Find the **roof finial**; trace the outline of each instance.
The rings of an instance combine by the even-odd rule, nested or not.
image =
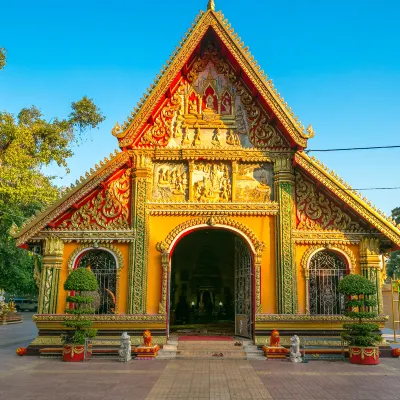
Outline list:
[[[207,9],[210,10],[215,11],[215,4],[214,0],[209,0],[208,2]]]

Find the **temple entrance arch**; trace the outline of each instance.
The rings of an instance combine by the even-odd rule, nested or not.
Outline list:
[[[177,330],[188,333],[211,334],[217,331],[252,338],[255,313],[260,307],[260,267],[261,253],[264,246],[247,227],[236,221],[226,218],[211,218],[207,219],[199,218],[182,224],[174,229],[163,242],[158,242],[157,249],[162,252],[163,275],[162,296],[159,312],[166,315],[168,323],[167,334]]]

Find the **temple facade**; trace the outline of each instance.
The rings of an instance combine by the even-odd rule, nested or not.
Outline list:
[[[99,281],[99,291],[94,294],[96,312],[92,317],[100,336],[115,337],[127,330],[134,344],[139,343],[144,328],[151,330],[155,344],[163,344],[175,332],[224,332],[253,339],[256,344],[263,344],[274,328],[280,331],[283,344],[288,344],[290,335],[318,335],[322,332],[339,333],[343,321],[343,299],[338,292],[338,281],[347,274],[363,274],[378,287],[378,323],[383,327],[384,321],[381,288],[385,274],[383,254],[399,248],[400,228],[364,199],[339,177],[305,152],[308,140],[314,136],[313,127],[302,125],[225,18],[210,0],[207,11],[200,13],[176,50],[125,123],[116,125],[112,131],[121,150],[101,161],[73,186],[63,198],[31,219],[14,235],[19,246],[40,254],[42,258],[41,268],[34,271],[39,289],[39,311],[34,317],[40,335],[31,343],[30,350],[59,345],[64,319],[73,317],[65,314],[67,293],[62,286],[73,269],[90,267]]]

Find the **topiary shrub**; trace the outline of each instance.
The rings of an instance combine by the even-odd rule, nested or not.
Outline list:
[[[347,341],[350,346],[359,346],[363,347],[376,346],[382,340],[380,335],[375,332],[379,331],[379,326],[373,323],[362,321],[365,319],[369,319],[377,317],[377,313],[373,311],[377,304],[376,300],[372,296],[376,295],[376,288],[374,284],[366,278],[362,276],[354,274],[350,274],[340,280],[338,289],[340,293],[346,296],[346,310],[345,315],[357,321],[358,322],[343,324],[344,331],[342,335],[343,340]]]
[[[84,268],[78,268],[71,272],[64,284],[64,290],[73,291],[74,295],[67,296],[67,302],[72,303],[73,307],[70,309],[66,309],[66,313],[76,315],[75,319],[64,321],[64,326],[71,329],[66,334],[62,335],[62,340],[64,344],[78,344],[83,345],[86,338],[91,338],[96,336],[97,330],[91,328],[93,322],[89,319],[83,316],[87,314],[93,314],[94,310],[91,306],[93,301],[92,297],[83,294],[82,292],[98,291],[98,283],[94,274],[91,270]]]

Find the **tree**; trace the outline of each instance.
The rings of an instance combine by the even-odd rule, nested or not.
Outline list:
[[[387,263],[387,273],[388,277],[393,278],[400,278],[400,251],[395,251],[390,254],[390,257]],[[400,207],[398,207],[392,210],[392,216],[395,220],[398,225],[400,222]]]
[[[0,48],[0,70],[4,68],[6,64],[6,50],[4,48]]]
[[[0,287],[10,292],[21,294],[33,294],[36,290],[33,278],[33,259],[32,255],[23,250],[16,248],[14,239],[8,234],[10,227],[14,223],[19,226],[39,209],[55,201],[61,195],[61,190],[53,183],[54,177],[43,172],[43,167],[53,163],[65,168],[68,173],[67,159],[73,155],[71,146],[84,140],[84,134],[88,129],[97,127],[105,118],[92,100],[85,96],[80,100],[71,104],[72,111],[67,118],[47,120],[37,107],[24,108],[15,116],[5,111],[0,112]],[[0,48],[0,70],[5,66],[5,50]]]

